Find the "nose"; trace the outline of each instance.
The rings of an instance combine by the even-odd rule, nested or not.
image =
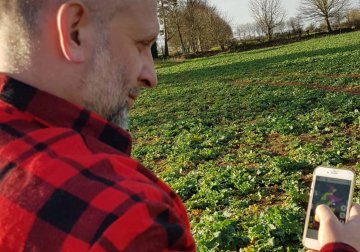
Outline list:
[[[154,64],[153,58],[151,52],[149,53],[150,52],[146,53],[144,62],[140,77],[140,81],[142,86],[148,88],[152,88],[156,86],[158,82],[158,81],[155,69]]]

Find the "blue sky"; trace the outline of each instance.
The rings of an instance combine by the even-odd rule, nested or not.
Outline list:
[[[231,25],[234,27],[240,24],[251,22],[253,21],[251,14],[249,10],[249,6],[248,4],[249,0],[208,0],[208,3],[217,7],[222,13],[227,13],[228,17],[232,20]],[[287,13],[287,17],[291,17],[296,15],[299,4],[301,0],[282,0],[282,4]],[[350,0],[354,4],[359,4],[360,0]]]

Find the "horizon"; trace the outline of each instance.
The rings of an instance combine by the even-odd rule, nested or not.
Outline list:
[[[230,24],[233,30],[239,25],[249,23],[253,23],[254,21],[251,13],[249,9],[249,0],[208,0],[208,3],[213,6],[214,6],[226,17],[230,19]],[[301,0],[288,0],[286,1],[282,1],[282,5],[286,13],[286,17],[288,18],[297,16],[298,8]],[[360,4],[360,0],[350,0],[352,8]]]

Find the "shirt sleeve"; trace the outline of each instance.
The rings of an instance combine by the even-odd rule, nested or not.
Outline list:
[[[356,249],[349,245],[344,243],[331,243],[327,244],[321,248],[320,252],[359,252]]]
[[[111,225],[104,232],[98,241],[94,244],[90,250],[92,252],[122,251],[126,252],[135,251],[159,252],[176,251],[181,251],[192,252],[196,251],[195,243],[189,229],[185,224],[187,220],[182,220],[175,210],[161,202],[140,202],[128,210]]]

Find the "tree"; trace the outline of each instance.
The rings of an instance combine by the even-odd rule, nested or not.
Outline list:
[[[233,33],[231,27],[225,17],[220,15],[216,10],[214,7],[209,9],[208,10],[206,14],[206,18],[208,21],[208,36],[211,40],[211,44],[215,45],[215,44],[219,46],[220,47],[222,51],[224,51],[226,46],[228,43],[233,37]]]
[[[213,47],[218,46],[223,50],[224,50],[233,37],[232,30],[226,17],[220,14],[215,7],[211,6],[204,0],[177,0],[176,8],[173,9],[172,14],[167,16],[167,28],[168,40],[172,48],[179,50],[180,49],[182,53],[189,52],[201,52],[209,50]]]
[[[157,42],[154,42],[151,48],[151,52],[154,59],[155,59],[159,58],[157,44]]]
[[[255,20],[258,25],[266,35],[269,41],[271,41],[274,33],[274,29],[282,23],[286,15],[284,9],[282,8],[280,0],[250,0],[250,10]]]
[[[308,36],[311,34],[309,33],[313,33],[316,32],[316,28],[317,29],[314,23],[310,23],[309,25],[305,27],[305,30]]]
[[[261,29],[258,25],[257,23],[244,23],[246,24],[241,24],[236,27],[235,31],[237,36],[240,41],[245,42],[247,40],[256,39],[254,38],[260,39],[263,34]]]
[[[307,19],[314,20],[318,21],[323,20],[326,24],[328,32],[331,33],[332,31],[332,27],[331,22],[340,16],[342,16],[347,9],[350,5],[350,0],[302,0],[300,6],[299,10],[302,16]]]
[[[158,14],[160,23],[162,26],[162,33],[164,37],[164,43],[165,49],[164,56],[167,57],[169,56],[169,48],[168,43],[172,36],[172,35],[169,31],[169,20],[173,14],[176,8],[177,4],[177,0],[157,0],[158,8]]]
[[[248,24],[241,24],[236,27],[236,34],[238,38],[241,42],[241,40],[246,40],[247,36],[247,30]]]
[[[353,9],[348,11],[346,16],[347,22],[348,27],[353,28],[360,27],[360,10],[358,9]]]
[[[297,17],[292,17],[288,19],[287,24],[288,28],[291,32],[293,34],[298,34],[298,35],[300,39],[303,31],[303,28],[302,21],[300,16],[295,16]]]
[[[276,28],[276,30],[280,35],[284,33],[286,28],[286,23],[283,21],[281,21]]]

